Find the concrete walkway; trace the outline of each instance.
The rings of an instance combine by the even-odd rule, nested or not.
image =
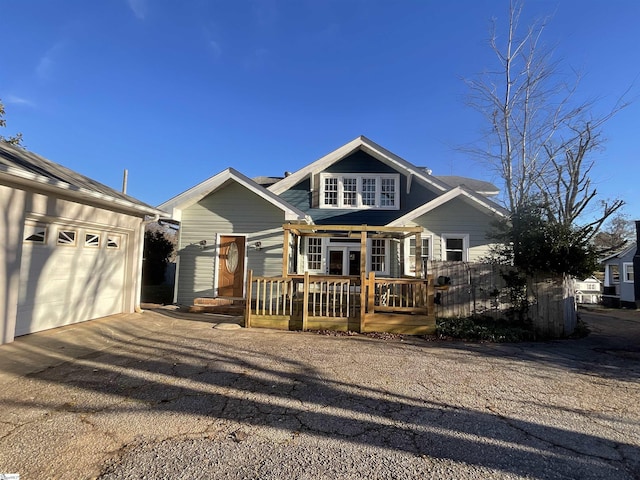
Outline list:
[[[21,473],[21,479],[220,478],[527,478],[640,479],[640,312],[594,310],[582,314],[594,333],[584,339],[522,344],[467,344],[459,342],[436,342],[410,337],[383,340],[360,336],[326,336],[309,333],[213,328],[230,318],[210,315],[182,315],[170,310],[156,310],[141,314],[117,316],[27,336],[0,348],[0,473]]]

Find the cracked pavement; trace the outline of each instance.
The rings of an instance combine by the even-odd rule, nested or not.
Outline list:
[[[157,309],[140,314],[116,316],[24,337],[0,349],[0,473],[21,473],[21,480],[59,478],[89,479],[178,478],[272,479],[293,478],[351,478],[640,479],[640,312],[596,310],[581,313],[593,332],[584,339],[522,344],[478,344],[426,340],[418,337],[372,338],[363,335],[335,336],[256,329],[212,329],[223,317],[211,315],[181,315],[171,310]]]

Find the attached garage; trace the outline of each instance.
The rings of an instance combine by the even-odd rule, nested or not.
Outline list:
[[[145,223],[156,218],[163,212],[32,153],[0,143],[0,208],[4,214],[0,220],[0,325],[1,343],[9,342],[18,336],[115,314],[134,312],[139,303],[142,253]]]

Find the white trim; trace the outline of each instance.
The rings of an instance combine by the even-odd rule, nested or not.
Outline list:
[[[0,177],[5,175],[11,179],[14,183],[31,186],[39,191],[47,191],[65,195],[73,198],[85,200],[92,200],[102,206],[111,206],[112,210],[114,204],[123,209],[138,214],[144,214],[153,215],[166,213],[157,209],[122,199],[84,188],[69,184],[65,182],[51,179],[48,177],[31,173],[11,166],[5,165],[0,163]]]
[[[220,239],[221,236],[236,237],[244,237],[244,252],[243,283],[242,299],[246,298],[246,284],[248,269],[248,243],[249,234],[243,233],[216,233],[216,240],[214,252],[214,265],[213,280],[212,284],[213,288],[213,295],[216,299],[219,295],[218,280],[219,282],[219,261]]]
[[[466,198],[486,210],[501,217],[505,217],[509,214],[505,209],[489,199],[479,196],[476,193],[461,186],[458,186],[417,208],[388,224],[388,226],[403,226],[421,216],[433,210],[458,197]]]
[[[274,194],[244,175],[232,168],[228,168],[221,172],[161,204],[158,208],[169,212],[170,216],[173,220],[180,221],[182,210],[196,203],[230,181],[235,181],[252,192],[261,197],[284,212],[286,221],[308,221],[307,217],[305,213],[289,204]]]
[[[400,210],[400,175],[396,173],[340,173],[324,172],[320,174],[319,208],[324,209],[382,210]],[[382,206],[382,186],[383,180],[392,180],[394,184],[394,204],[390,206]],[[367,205],[363,204],[363,179],[375,179],[375,191],[373,192],[375,196],[374,205]],[[337,179],[337,203],[333,205],[325,203],[325,179]],[[344,205],[344,179],[356,179],[355,205]]]
[[[175,264],[174,288],[173,295],[173,304],[177,304],[178,302],[178,290],[179,282],[180,260],[180,255],[176,255]]]
[[[366,274],[373,271],[377,274],[384,275],[390,275],[390,239],[375,239],[378,240],[382,240],[384,243],[385,252],[384,265],[385,269],[381,271],[372,269],[372,259],[373,255],[372,246],[372,239],[370,237],[367,241],[367,249],[366,270]]]
[[[469,256],[469,234],[455,233],[441,233],[441,260],[446,261],[446,239],[463,239],[462,256],[462,262],[468,262]]]
[[[415,275],[415,265],[413,273],[409,268],[411,259],[410,250],[410,242],[412,239],[415,240],[415,236],[409,236],[404,239],[403,244],[403,271],[405,275]],[[424,248],[422,258],[426,256],[429,260],[433,260],[433,234],[424,234],[421,236],[423,244],[425,239],[429,241],[428,246],[427,254],[424,256]]]
[[[633,262],[623,262],[622,266],[621,281],[624,283],[629,283],[633,284],[635,280],[627,280],[627,276],[628,268],[631,267],[632,273],[636,274],[633,271]]]
[[[412,175],[422,183],[437,193],[445,192],[450,188],[447,184],[434,177],[426,172],[365,137],[359,136],[353,140],[277,182],[267,189],[278,195],[282,193],[308,177],[321,172],[331,165],[347,157],[356,151],[361,150],[406,176]]]

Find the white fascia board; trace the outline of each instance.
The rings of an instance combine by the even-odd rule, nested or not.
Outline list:
[[[604,258],[599,261],[599,263],[603,263],[613,259],[621,258],[625,256],[633,250],[636,249],[636,242],[633,242],[630,246],[623,250],[617,253],[615,253]]]
[[[276,183],[267,188],[267,189],[277,195],[282,193],[312,174],[323,170],[334,163],[346,157],[357,150],[361,143],[361,137],[359,137],[300,169]]]
[[[108,207],[115,204],[120,208],[127,211],[132,212],[139,216],[143,215],[162,216],[168,214],[163,210],[128,201],[124,199],[112,196],[59,181],[9,166],[4,165],[0,165],[0,174],[6,174],[9,183],[12,183],[35,189],[34,190],[63,195],[86,202],[88,200],[94,203]]]
[[[300,220],[306,220],[306,214],[300,210],[292,206],[271,192],[267,190],[249,178],[232,168],[228,168],[158,206],[158,208],[171,212],[171,218],[180,222],[182,210],[196,203],[216,190],[229,181],[234,181],[238,183],[283,211],[287,221]]]
[[[505,217],[509,214],[505,209],[487,199],[478,196],[470,191],[459,186],[452,189],[431,201],[426,203],[401,217],[388,224],[387,226],[402,226],[418,217],[427,213],[441,206],[455,198],[463,196],[478,204],[481,207],[501,217]]]
[[[438,192],[444,192],[450,187],[388,150],[363,136],[360,136],[355,139],[286,177],[268,188],[268,190],[276,194],[280,194],[287,190],[314,173],[322,171],[331,165],[347,157],[347,156],[360,149],[399,172],[407,176],[413,175],[424,184],[435,189]]]

